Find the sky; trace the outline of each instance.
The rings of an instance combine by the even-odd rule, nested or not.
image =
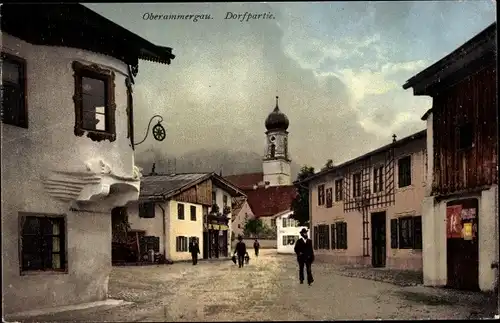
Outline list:
[[[85,5],[105,17],[158,45],[172,47],[176,57],[169,66],[141,61],[134,91],[134,104],[136,140],[142,140],[149,118],[155,114],[162,114],[168,137],[161,143],[150,138],[136,149],[138,154],[154,146],[169,155],[180,155],[198,149],[248,150],[263,154],[265,148],[264,119],[274,108],[276,94],[280,97],[280,108],[289,118],[289,149],[292,159],[301,165],[306,164],[319,168],[330,158],[337,164],[391,142],[393,133],[402,138],[425,128],[425,123],[419,119],[431,107],[432,101],[429,97],[417,97],[409,90],[401,89],[406,80],[452,51],[496,20],[495,1],[470,0],[464,1],[367,2],[219,3],[158,3],[146,4],[106,3]],[[144,20],[145,13],[162,14],[210,14],[211,20]],[[224,19],[228,13],[273,13],[274,19],[243,21]]]

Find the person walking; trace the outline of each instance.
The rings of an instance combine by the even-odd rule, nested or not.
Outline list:
[[[308,238],[308,232],[306,228],[303,228],[300,232],[301,238],[297,241],[295,245],[294,250],[297,256],[297,260],[299,265],[299,278],[300,284],[303,284],[304,278],[304,267],[306,268],[308,285],[310,285],[314,282],[311,265],[314,261],[314,253],[313,249],[312,240]]]
[[[197,265],[198,258],[198,254],[200,253],[199,245],[197,241],[197,238],[193,238],[190,243],[189,248],[189,252],[190,252],[192,257],[192,261],[193,265]]]
[[[238,263],[239,268],[242,268],[244,265],[244,258],[247,252],[245,243],[243,242],[243,238],[240,234],[240,236],[238,236],[238,242],[236,245],[235,249],[235,253],[237,257]]]
[[[255,256],[258,257],[259,253],[260,245],[257,239],[255,239],[254,244]]]

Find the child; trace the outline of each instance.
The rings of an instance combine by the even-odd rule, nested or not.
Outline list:
[[[245,259],[245,263],[248,264],[250,259],[248,252],[246,252],[244,259]]]

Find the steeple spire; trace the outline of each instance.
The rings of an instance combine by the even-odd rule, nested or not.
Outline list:
[[[276,105],[274,111],[279,111],[279,107],[278,102],[279,98],[280,97],[276,96]]]

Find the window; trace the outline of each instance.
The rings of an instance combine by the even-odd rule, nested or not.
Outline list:
[[[273,158],[275,157],[275,152],[276,148],[274,142],[272,145],[271,143],[270,150],[270,157]]]
[[[320,206],[325,204],[325,187],[323,184],[318,186],[318,205],[320,205]]]
[[[139,206],[139,217],[146,218],[154,218],[155,216],[155,204],[151,202],[146,202],[144,203],[140,203]]]
[[[115,114],[116,104],[115,106],[114,80],[115,76],[113,71],[102,69],[96,65],[85,65],[75,61],[73,64],[75,83],[75,94],[74,96],[76,121],[74,131],[76,136],[82,136],[86,131],[90,140],[97,141],[108,140],[112,142],[116,140]]]
[[[383,191],[383,166],[379,166],[379,167],[374,168],[374,177],[373,188],[373,192],[379,192]]]
[[[330,249],[330,240],[329,225],[319,225],[317,226],[318,230],[318,249]]]
[[[286,228],[288,223],[288,219],[287,218],[283,218],[282,221],[282,227],[285,228]]]
[[[422,249],[422,218],[421,216],[417,216],[413,218],[414,240],[413,249]]]
[[[130,145],[134,151],[134,129],[133,108],[133,93],[132,86],[131,82],[129,78],[126,78],[125,85],[126,83],[127,91],[127,113],[128,123],[127,134],[127,138],[130,138]]]
[[[299,238],[299,236],[289,235],[285,235],[282,240],[283,246],[290,245],[295,245],[295,243]]]
[[[185,216],[184,218],[184,204],[179,203],[177,207],[178,209],[178,219],[180,220],[184,220]]]
[[[214,191],[212,191],[212,205],[215,205],[216,203],[216,192]]]
[[[353,197],[357,197],[361,196],[361,173],[355,173],[357,174],[353,174]]]
[[[241,229],[241,224],[238,224],[238,229]]]
[[[348,249],[347,240],[347,223],[345,222],[338,222],[335,224],[336,232],[336,245],[337,249]]]
[[[399,218],[399,248],[402,249],[411,249],[413,246],[414,233],[413,228],[412,217],[405,217],[403,218]]]
[[[391,219],[391,249],[422,249],[422,220],[421,216],[410,216],[397,219]]]
[[[191,221],[196,221],[197,216],[196,215],[196,206],[190,206],[190,217]]]
[[[2,99],[2,119],[3,123],[25,128],[28,128],[27,97],[27,90],[26,81],[27,77],[26,70],[26,62],[24,59],[5,53],[1,53],[2,63],[1,67],[2,71],[2,83],[1,87]]]
[[[176,239],[176,252],[187,252],[188,250],[188,238],[184,236],[177,236]]]
[[[398,243],[398,219],[391,219],[390,222],[390,230],[391,238],[391,249],[397,249],[399,244]]]
[[[335,201],[338,201],[336,202],[343,200],[343,180],[341,179],[335,181]]]
[[[327,208],[331,208],[333,204],[333,187],[332,189],[331,187],[326,189],[326,206]]]
[[[228,206],[228,197],[227,195],[223,195],[223,205],[224,207]]]
[[[458,127],[459,136],[459,142],[458,149],[462,150],[463,149],[467,149],[473,147],[473,142],[474,138],[473,129],[472,123],[468,122]]]
[[[24,216],[20,217],[21,223],[20,247],[21,251],[21,265],[22,271],[65,271],[66,267],[65,218],[62,216]]]
[[[398,160],[398,180],[399,188],[405,187],[411,185],[411,156],[407,156]]]

